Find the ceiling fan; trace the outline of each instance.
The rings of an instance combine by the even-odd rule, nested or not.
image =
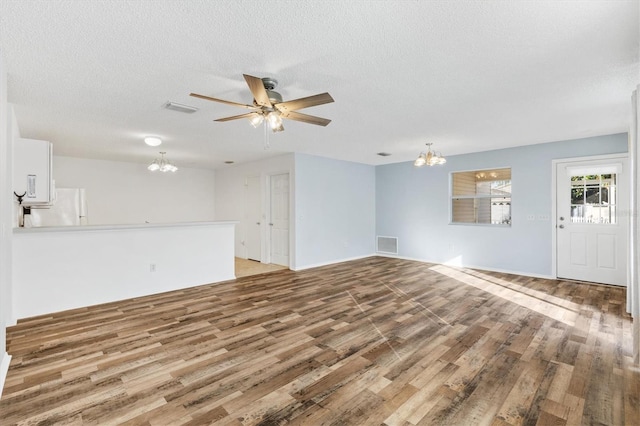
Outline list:
[[[189,93],[194,97],[253,110],[247,113],[218,119],[214,121],[222,122],[246,118],[256,128],[266,120],[273,132],[279,132],[284,130],[282,122],[283,118],[327,127],[331,120],[297,112],[301,109],[334,102],[333,98],[328,93],[324,93],[288,101],[283,101],[281,94],[275,91],[278,81],[272,78],[260,78],[244,74],[243,75],[253,96],[253,105],[243,104],[211,97],[195,93]]]

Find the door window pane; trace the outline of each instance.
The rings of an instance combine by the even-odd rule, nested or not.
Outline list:
[[[617,224],[616,209],[616,174],[603,174],[601,175],[593,175],[571,176],[571,200],[570,213],[571,221],[575,223],[596,224]]]
[[[571,203],[574,204],[584,204],[584,190],[581,188],[576,188],[574,187],[570,190],[572,191],[571,196]]]

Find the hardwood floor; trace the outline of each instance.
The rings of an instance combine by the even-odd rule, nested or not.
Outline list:
[[[387,258],[371,258],[298,272],[286,270],[210,285],[27,319],[8,330],[8,351],[13,356],[0,405],[1,424],[139,424],[144,425],[263,424],[508,425],[640,424],[640,372],[631,363],[631,319],[624,312],[624,289],[475,271]]]

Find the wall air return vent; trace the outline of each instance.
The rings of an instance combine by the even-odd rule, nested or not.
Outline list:
[[[376,251],[380,253],[391,254],[398,254],[398,237],[377,236],[377,240]]]
[[[193,113],[199,110],[198,109],[198,108],[178,103],[169,101],[162,106],[166,109],[186,113]]]

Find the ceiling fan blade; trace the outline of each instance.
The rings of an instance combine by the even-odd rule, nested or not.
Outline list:
[[[230,105],[237,106],[250,109],[257,109],[259,108],[252,105],[243,104],[225,100],[220,99],[207,96],[194,93],[190,93],[190,96],[206,100],[222,103]]]
[[[323,118],[309,115],[293,111],[281,113],[281,117],[293,120],[322,126],[326,126],[332,121],[329,119]]]
[[[257,114],[258,113],[253,112],[247,113],[239,115],[221,118],[213,121],[219,122],[223,122],[240,119],[245,118],[249,118]]]
[[[243,75],[255,100],[257,104],[261,106],[265,106],[271,108],[273,107],[270,101],[262,79],[245,74]]]
[[[275,104],[274,107],[282,112],[289,111],[295,111],[301,109],[324,104],[334,102],[334,100],[329,93],[325,93],[297,99]]]

